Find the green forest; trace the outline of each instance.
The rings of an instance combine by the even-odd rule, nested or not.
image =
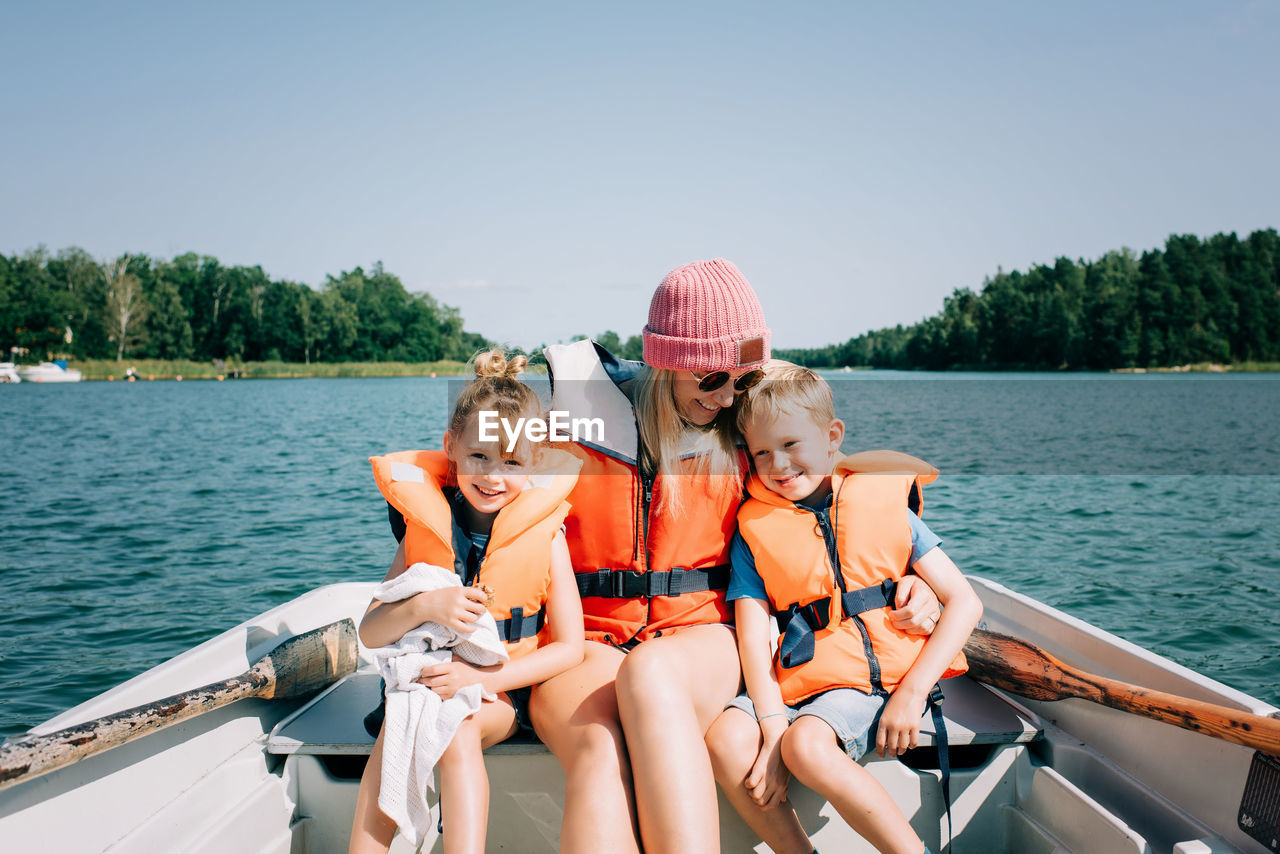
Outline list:
[[[68,248],[51,255],[43,248],[11,257],[0,256],[0,348],[27,350],[30,361],[58,356],[80,359],[141,359],[250,362],[271,361],[303,363],[463,361],[488,343],[482,336],[464,331],[460,313],[425,294],[410,294],[399,279],[376,264],[370,272],[359,267],[328,278],[319,291],[297,282],[271,280],[260,267],[224,266],[215,258],[188,253],[166,262],[135,254],[100,263],[80,248]]]
[[[464,331],[460,312],[423,293],[411,293],[379,264],[329,276],[318,290],[301,283],[271,280],[260,267],[224,266],[215,258],[188,253],[166,261],[135,254],[100,262],[78,247],[51,254],[43,248],[0,259],[0,346],[6,355],[14,348],[29,361],[50,358],[315,363],[423,363],[465,359],[490,343],[480,334]],[[989,276],[977,291],[962,287],[946,298],[940,312],[916,324],[875,330],[823,348],[776,350],[774,355],[811,366],[946,369],[1107,369],[1280,362],[1280,234],[1267,228],[1240,239],[1234,234],[1170,236],[1162,250],[1114,250],[1093,261],[1059,258],[1052,264]],[[625,358],[640,359],[642,339],[606,331],[596,340]]]
[[[1163,250],[1153,249],[1136,256],[1130,249],[1111,251],[1094,261],[1059,258],[1051,265],[1037,265],[1024,272],[998,272],[977,290],[959,288],[945,299],[942,311],[916,324],[875,330],[820,349],[775,350],[775,356],[815,367],[867,367],[909,369],[1107,369],[1165,367],[1204,363],[1280,362],[1280,236],[1274,228],[1254,232],[1242,241],[1234,232],[1201,239],[1193,235],[1169,236]]]

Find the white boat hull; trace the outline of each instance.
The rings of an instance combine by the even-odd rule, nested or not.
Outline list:
[[[43,363],[37,366],[24,366],[17,368],[18,373],[23,381],[38,383],[51,383],[78,382],[82,380],[82,373],[75,369],[64,368],[52,363]]]
[[[0,792],[0,847],[7,851],[82,852],[345,852],[360,768],[371,743],[360,720],[376,699],[376,677],[364,669],[303,706],[247,700]],[[1236,828],[1236,815],[1252,754],[1248,749],[1077,700],[1008,704],[1003,696],[967,680],[949,690],[948,717],[954,717],[953,742],[974,741],[953,749],[954,852],[1200,853],[1238,851],[1260,854],[1268,850]],[[344,617],[359,619],[373,584],[343,584],[318,589],[217,637],[32,730],[43,733],[240,673],[283,638]],[[990,582],[974,579],[991,629],[1025,637],[1068,663],[1124,680],[1265,715],[1276,709]],[[540,744],[509,744],[490,749],[486,758],[492,788],[489,851],[556,852],[564,786],[558,763]],[[938,771],[874,757],[864,764],[887,787],[934,851],[947,839]],[[824,851],[871,852],[817,795],[793,783],[792,799],[817,848]],[[723,851],[766,850],[721,799],[720,819]],[[917,764],[928,767],[931,748],[920,749]],[[441,850],[434,832],[421,850]],[[398,838],[392,851],[412,850]]]

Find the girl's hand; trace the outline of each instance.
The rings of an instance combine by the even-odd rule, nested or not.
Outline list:
[[[880,719],[876,739],[876,749],[879,757],[898,757],[909,748],[916,748],[921,721],[924,712],[925,698],[915,696],[908,690],[900,689],[892,694],[887,702]]]
[[[938,597],[931,587],[921,578],[911,575],[906,575],[898,581],[895,599],[895,609],[891,610],[889,615],[893,626],[909,634],[931,635],[940,617],[941,608]]]
[[[763,809],[771,809],[785,802],[791,774],[781,759],[780,741],[787,728],[786,718],[768,718],[762,724],[762,745],[753,765],[744,781],[744,785],[753,800]]]
[[[486,610],[487,594],[479,588],[470,586],[450,587],[416,594],[423,598],[422,611],[423,621],[431,621],[461,634],[469,634],[475,630],[474,624]]]
[[[431,689],[443,699],[450,699],[460,690],[469,685],[482,683],[486,671],[458,659],[448,662],[430,666],[423,669],[417,681]]]

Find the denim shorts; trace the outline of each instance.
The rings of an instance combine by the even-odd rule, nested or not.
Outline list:
[[[833,729],[843,749],[850,758],[857,760],[874,747],[874,735],[888,695],[870,695],[853,688],[835,688],[806,699],[795,705],[786,707],[789,722],[806,715],[817,717]],[[744,692],[731,701],[727,708],[738,708],[755,718],[754,706],[749,696]]]

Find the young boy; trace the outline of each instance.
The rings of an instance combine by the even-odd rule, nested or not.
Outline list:
[[[718,781],[740,814],[776,853],[813,850],[785,796],[790,773],[832,803],[847,823],[880,851],[916,854],[927,850],[884,788],[856,760],[867,751],[872,732],[878,754],[896,756],[915,746],[927,698],[940,677],[964,672],[961,648],[982,615],[981,601],[911,508],[919,509],[920,485],[932,480],[937,472],[919,459],[892,452],[873,452],[840,459],[845,425],[835,417],[830,387],[813,371],[783,362],[771,362],[762,380],[738,400],[737,420],[753,464],[748,498],[738,513],[739,531],[731,548],[732,574],[728,596],[735,604],[739,648],[747,690],[715,721],[707,738]],[[944,608],[930,637],[906,634],[891,624],[895,581],[911,568],[933,588]],[[769,614],[776,614],[784,631],[776,657],[771,655]]]

